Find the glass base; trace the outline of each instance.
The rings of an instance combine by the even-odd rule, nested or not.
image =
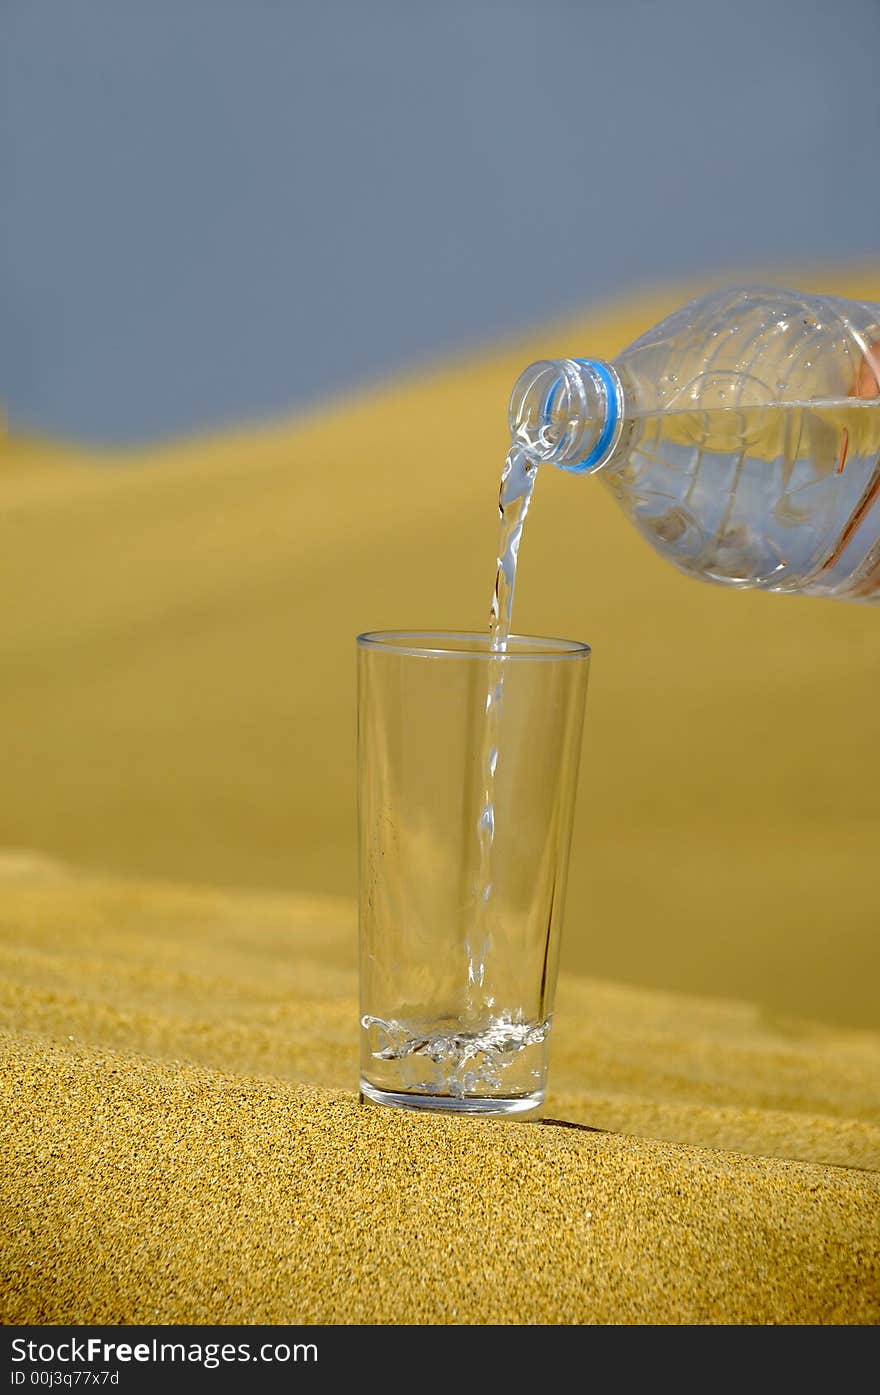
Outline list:
[[[454,1096],[435,1094],[387,1091],[380,1089],[361,1077],[360,1082],[360,1102],[412,1110],[484,1117],[514,1117],[522,1120],[537,1119],[544,1103],[544,1091],[537,1091],[527,1095],[511,1096]]]

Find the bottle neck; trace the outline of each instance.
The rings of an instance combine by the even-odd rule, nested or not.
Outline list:
[[[530,459],[542,463],[551,463],[571,473],[593,473],[605,467],[615,454],[624,420],[624,396],[620,378],[612,365],[601,360],[540,360],[525,369],[515,385],[510,399],[509,418],[512,440],[520,445]]]

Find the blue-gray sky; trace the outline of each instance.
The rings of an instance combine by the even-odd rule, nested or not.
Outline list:
[[[875,111],[880,8],[876,0],[850,0],[844,12],[823,0],[674,0],[664,5],[645,0],[449,0],[433,5],[394,0],[1,0],[0,16],[0,396],[17,424],[91,440],[136,440],[267,416],[660,278],[780,260],[872,254],[880,242],[880,187]]]

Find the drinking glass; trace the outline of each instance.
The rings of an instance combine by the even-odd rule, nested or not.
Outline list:
[[[380,1104],[472,1114],[537,1116],[544,1098],[589,661],[588,645],[566,640],[511,635],[504,653],[492,649],[488,636],[468,633],[376,632],[358,636],[358,767],[361,1098]]]

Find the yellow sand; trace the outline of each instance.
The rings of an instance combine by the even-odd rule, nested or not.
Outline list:
[[[5,1164],[0,1175],[0,1316],[12,1322],[615,1322],[876,1322],[880,1317],[880,1173],[880,1076],[880,1036],[768,1021],[744,1004],[690,999],[566,978],[560,996],[548,1117],[601,1129],[419,1117],[357,1104],[354,910],[346,901],[250,896],[74,875],[44,859],[10,855],[0,860],[0,954],[3,966],[0,1057]],[[796,1162],[717,1151],[723,1146],[821,1160]]]

